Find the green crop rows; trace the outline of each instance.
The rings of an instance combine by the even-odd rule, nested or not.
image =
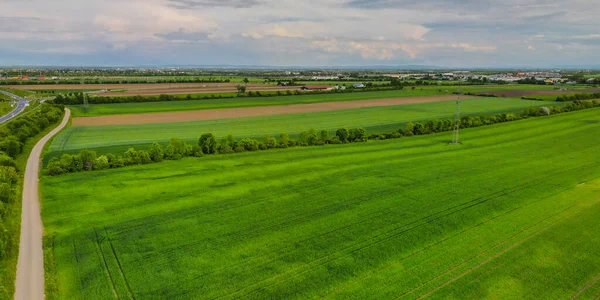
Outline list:
[[[344,127],[352,127],[363,126],[369,133],[395,131],[408,121],[425,120],[440,118],[453,118],[456,110],[456,105],[454,101],[439,102],[343,110],[296,114],[202,121],[154,124],[72,127],[68,128],[54,139],[49,150],[54,152],[111,146],[145,144],[158,141],[163,142],[173,137],[192,140],[196,140],[203,133],[210,132],[219,137],[224,137],[231,134],[238,138],[247,137],[262,137],[266,134],[277,135],[284,132],[292,135],[311,128],[333,130]],[[520,112],[524,107],[540,106],[542,102],[516,99],[494,98],[483,98],[466,100],[462,101],[461,108],[462,114],[484,114],[504,112]]]
[[[564,299],[578,294],[593,299],[600,290],[595,280],[600,272],[600,239],[596,233],[600,222],[600,108],[464,130],[461,145],[447,145],[451,134],[445,134],[336,146],[285,149],[242,154],[209,156],[127,168],[41,178],[43,219],[56,259],[56,273],[46,275],[57,280],[56,288],[49,291],[49,298],[74,299],[128,298],[145,299],[237,298],[276,299],[336,298],[341,299],[413,299],[423,296],[439,299],[517,298],[522,299]]]

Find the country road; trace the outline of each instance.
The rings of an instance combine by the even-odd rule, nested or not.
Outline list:
[[[60,125],[45,136],[36,144],[31,152],[27,162],[24,179],[22,205],[21,229],[19,253],[17,269],[15,292],[15,299],[22,300],[31,300],[44,299],[44,271],[42,241],[43,227],[40,208],[38,188],[38,182],[41,156],[44,146],[48,141],[51,138],[67,125],[70,115],[70,110],[65,108],[65,115]]]
[[[27,100],[23,98],[8,92],[1,90],[0,89],[0,93],[8,96],[16,100],[17,100],[17,107],[9,113],[5,115],[0,117],[0,124],[5,122],[13,118],[22,112],[26,107],[28,103],[28,101]]]

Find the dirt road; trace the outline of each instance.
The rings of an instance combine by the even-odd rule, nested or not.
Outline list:
[[[383,106],[390,106],[406,104],[447,101],[452,101],[456,100],[456,95],[444,95],[440,96],[410,97],[369,100],[363,100],[330,102],[273,106],[218,109],[176,112],[137,114],[91,117],[79,117],[73,119],[72,126],[128,125],[135,124],[165,123],[195,121],[264,116],[315,112]]]
[[[38,188],[39,168],[42,151],[47,141],[67,125],[70,114],[70,110],[66,109],[65,115],[60,125],[45,136],[35,145],[28,159],[25,172],[24,180],[22,204],[21,232],[15,291],[15,299],[20,300],[31,300],[44,299],[44,270],[42,240],[43,228],[40,211]]]

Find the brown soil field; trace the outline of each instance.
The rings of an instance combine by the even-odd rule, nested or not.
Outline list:
[[[570,90],[565,91],[553,90],[510,90],[496,91],[482,92],[482,94],[489,94],[502,97],[524,97],[537,96],[558,95],[562,95],[580,93],[595,93],[600,92],[600,88],[592,88],[588,89]]]
[[[72,126],[87,126],[120,125],[183,122],[192,121],[211,120],[248,117],[315,112],[382,106],[390,106],[406,104],[448,101],[456,101],[456,95],[442,95],[440,96],[412,97],[351,101],[304,104],[239,108],[225,109],[203,110],[183,112],[153,113],[155,114],[138,114],[92,117],[82,117],[74,118],[72,122]]]

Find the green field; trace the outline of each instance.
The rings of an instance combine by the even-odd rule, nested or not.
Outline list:
[[[262,138],[265,134],[278,135],[283,132],[293,135],[312,128],[319,130],[325,129],[332,131],[345,127],[363,127],[370,133],[388,132],[395,131],[404,126],[408,121],[426,120],[440,118],[453,118],[457,106],[454,101],[412,104],[384,107],[376,107],[295,114],[202,121],[134,125],[121,125],[78,127],[69,127],[57,136],[50,145],[49,150],[53,152],[82,149],[124,145],[124,151],[128,145],[146,144],[158,141],[163,143],[173,137],[196,141],[203,133],[210,132],[221,138],[231,134],[238,138],[249,137],[257,137]],[[461,112],[465,115],[474,115],[491,114],[503,112],[520,112],[524,107],[540,106],[541,102],[516,99],[500,98],[483,98],[462,101]]]
[[[439,95],[438,89],[411,90],[403,90],[348,93],[307,95],[295,96],[257,97],[249,98],[213,99],[163,102],[130,103],[114,104],[99,104],[91,105],[86,109],[83,105],[78,105],[68,106],[72,109],[73,116],[94,116],[123,114],[146,113],[199,110],[247,107],[270,106],[298,104],[303,104],[340,101],[366,100],[405,97]]]
[[[2,101],[0,101],[0,116],[6,115],[8,113],[14,109],[11,105],[10,102]]]
[[[413,299],[423,295],[438,299],[520,298],[529,299],[570,298],[587,285],[593,284],[580,295],[594,298],[600,290],[594,280],[600,273],[600,238],[597,234],[600,220],[600,108],[463,130],[463,145],[449,146],[450,133],[346,145],[287,149],[230,155],[216,155],[127,168],[41,178],[43,220],[56,260],[56,273],[46,274],[52,284],[48,295],[64,299],[155,298],[181,299],[202,298],[305,299],[310,298],[367,299]]]
[[[555,86],[531,85],[487,85],[485,86],[422,86],[412,90],[409,86],[402,90],[364,92],[329,94],[321,94],[294,96],[259,97],[249,98],[212,99],[200,100],[188,100],[164,102],[127,103],[115,104],[95,104],[86,108],[82,105],[74,105],[70,106],[74,117],[145,113],[181,111],[228,108],[284,105],[291,104],[302,104],[341,101],[366,100],[389,98],[424,96],[451,94],[459,89],[466,93],[479,93],[503,90],[554,90],[560,88]],[[216,95],[221,95],[225,97],[235,96],[235,93],[221,93]],[[184,99],[187,95],[183,94],[174,96]],[[583,86],[570,86],[571,89],[583,88]],[[192,94],[192,96],[206,96],[209,94]]]

